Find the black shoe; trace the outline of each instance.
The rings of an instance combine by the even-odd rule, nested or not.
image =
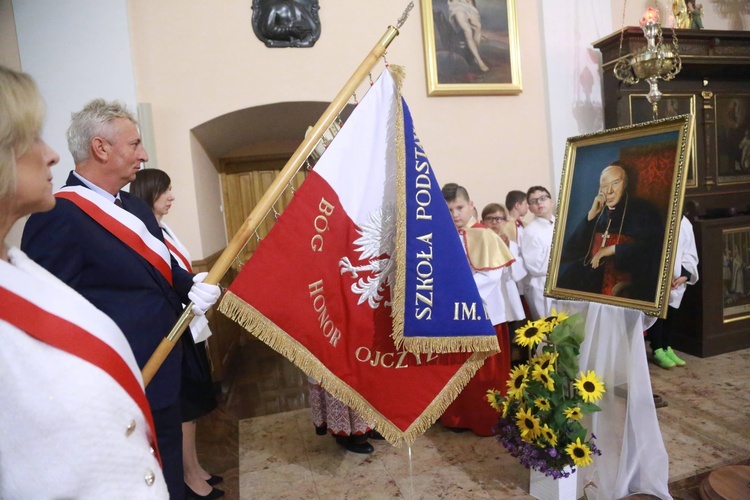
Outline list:
[[[363,454],[369,454],[374,451],[374,447],[368,442],[366,440],[362,442],[357,442],[350,437],[346,436],[335,436],[338,444],[345,447],[349,451],[354,453]]]
[[[385,438],[377,431],[373,429],[373,430],[370,431],[370,438],[376,440],[385,440]]]
[[[206,481],[208,485],[214,486],[214,485],[222,483],[225,479],[221,476],[212,474],[210,478]]]
[[[206,495],[200,495],[192,490],[186,483],[185,486],[185,500],[211,500],[219,498],[224,496],[225,492],[216,488],[212,488],[211,492]]]
[[[319,427],[315,426],[315,431],[317,435],[326,435],[327,433],[327,425],[325,424]]]

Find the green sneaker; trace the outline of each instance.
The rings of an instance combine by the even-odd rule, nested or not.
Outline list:
[[[657,365],[664,369],[670,369],[676,366],[676,364],[661,347],[658,349],[654,350],[653,354]]]
[[[679,367],[684,367],[686,364],[686,362],[677,356],[674,352],[671,347],[668,347],[666,351],[665,350],[666,355],[674,364],[675,365]]]

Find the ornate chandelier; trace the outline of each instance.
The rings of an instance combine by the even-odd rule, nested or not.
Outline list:
[[[681,71],[681,61],[678,48],[678,40],[672,27],[672,46],[662,44],[662,33],[658,9],[650,6],[643,14],[640,24],[647,42],[647,46],[634,52],[626,57],[622,57],[622,47],[624,32],[624,25],[621,33],[620,46],[620,57],[614,69],[614,74],[619,80],[632,85],[643,79],[649,82],[650,88],[647,99],[655,108],[662,95],[658,87],[658,79],[667,81],[671,80]],[[623,26],[624,24],[624,11],[623,13]]]

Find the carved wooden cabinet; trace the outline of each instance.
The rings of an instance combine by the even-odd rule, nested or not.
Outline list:
[[[689,287],[676,319],[678,327],[672,342],[675,348],[699,356],[709,356],[750,346],[750,295],[747,290],[736,292],[745,285],[735,280],[734,287],[725,281],[727,252],[738,255],[732,271],[750,276],[750,128],[750,31],[674,30],[682,61],[682,71],[671,81],[659,81],[659,88],[664,95],[659,104],[659,118],[692,112],[696,119],[694,147],[690,154],[693,161],[688,173],[684,210],[694,225],[700,260],[701,280],[698,285]],[[604,120],[606,129],[654,119],[647,99],[648,85],[644,80],[631,86],[614,77],[613,69],[618,59],[646,46],[646,40],[640,27],[627,27],[622,33],[618,31],[592,44],[602,53]],[[672,45],[673,31],[665,27],[663,34],[663,44]],[[744,302],[748,303],[748,314],[731,312],[743,309]]]

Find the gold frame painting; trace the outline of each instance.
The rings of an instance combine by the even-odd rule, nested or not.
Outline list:
[[[717,185],[743,184],[750,181],[750,93],[740,93],[736,94],[728,94],[714,95],[714,100],[716,123],[715,129],[716,159],[716,173]]]
[[[658,114],[656,119],[668,118],[686,114],[696,114],[696,96],[693,94],[663,94],[658,104]],[[629,97],[629,108],[630,124],[634,125],[654,120],[652,108],[652,104],[647,101],[647,94],[631,94]],[[694,137],[690,151],[690,166],[687,171],[686,175],[685,184],[687,188],[692,188],[697,187],[697,141]]]
[[[421,0],[422,18],[428,96],[478,95],[497,95],[518,94],[522,92],[518,30],[516,15],[516,0]]]
[[[723,255],[722,260],[723,306],[723,323],[729,323],[750,318],[750,297],[746,263],[750,257],[750,225],[736,228],[722,230]]]
[[[569,138],[567,143],[545,295],[556,298],[594,302],[638,310],[653,316],[666,317],[679,228],[695,125],[694,114],[675,117]]]

